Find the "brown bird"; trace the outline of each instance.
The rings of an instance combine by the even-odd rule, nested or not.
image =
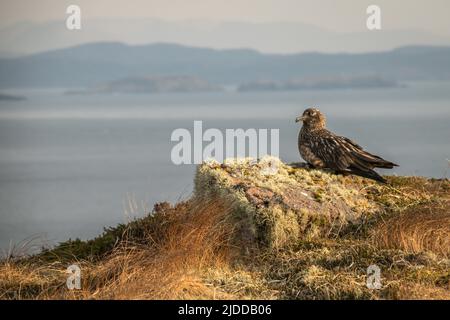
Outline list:
[[[305,161],[311,166],[315,168],[328,168],[333,170],[338,173],[347,174],[353,174],[372,179],[384,183],[387,181],[372,169],[377,168],[387,168],[391,169],[399,165],[383,159],[366,151],[360,146],[346,137],[338,136],[326,129],[326,121],[325,116],[317,109],[313,108],[309,108],[304,111],[302,115],[296,118],[296,122],[302,121],[303,125],[299,133],[298,140],[298,146],[300,154]]]

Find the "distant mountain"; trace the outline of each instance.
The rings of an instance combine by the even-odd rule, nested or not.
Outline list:
[[[110,93],[163,93],[196,92],[221,91],[221,87],[209,83],[200,78],[188,76],[151,76],[147,77],[129,77],[116,80],[84,90],[72,91],[66,92],[69,94],[87,94]]]
[[[338,32],[306,23],[296,22],[261,22],[257,23],[238,21],[213,21],[204,19],[177,21],[170,21],[152,18],[133,19],[119,18],[97,18],[93,19],[83,18],[81,30],[72,31],[67,29],[64,20],[59,20],[44,22],[20,22],[0,28],[0,51],[7,51],[28,54],[94,42],[123,42],[133,45],[162,42],[177,43],[189,46],[207,47],[219,49],[244,48],[251,48],[262,52],[275,53],[292,53],[312,51],[329,53],[344,52],[352,53],[382,51],[391,50],[398,47],[416,44],[431,45],[444,45],[450,43],[450,36],[435,34],[431,32],[422,30],[394,30],[387,28],[380,32],[367,30],[362,20],[360,30],[356,32]]]
[[[404,81],[425,80],[450,80],[450,47],[429,47],[425,46],[405,47],[385,52],[353,54],[339,54],[305,53],[284,55],[280,54],[263,54],[254,50],[242,49],[219,50],[160,43],[137,46],[131,46],[120,43],[93,43],[62,49],[54,50],[22,57],[0,59],[0,88],[15,87],[88,87],[122,78],[133,76],[162,75],[175,75],[184,74],[198,77],[215,84],[238,84],[262,79],[277,80],[315,76],[328,76],[339,75],[343,76],[374,75],[390,80]]]

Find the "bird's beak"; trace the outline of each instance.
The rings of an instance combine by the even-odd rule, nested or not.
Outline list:
[[[295,121],[296,123],[304,120],[304,117],[302,116],[300,116],[296,118]]]

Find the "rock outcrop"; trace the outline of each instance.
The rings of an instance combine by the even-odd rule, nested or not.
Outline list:
[[[239,235],[244,240],[249,240],[272,248],[276,248],[295,243],[299,238],[309,239],[337,234],[344,229],[357,224],[382,210],[380,203],[374,200],[373,193],[383,187],[376,183],[359,177],[346,177],[318,170],[309,169],[299,164],[290,165],[282,163],[278,158],[265,157],[258,161],[250,159],[231,160],[221,164],[214,161],[206,162],[199,167],[196,175],[194,197],[200,201],[218,197],[233,206],[234,217],[239,223]]]

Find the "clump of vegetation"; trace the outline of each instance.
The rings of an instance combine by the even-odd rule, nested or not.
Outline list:
[[[6,257],[0,264],[0,298],[7,299],[296,299],[450,299],[450,181],[415,177],[385,177],[390,183],[383,185],[359,177],[343,176],[281,163],[278,159],[267,158],[257,162],[248,159],[220,164],[212,162],[199,166],[195,181],[195,191],[191,200],[172,206],[167,203],[157,204],[149,215],[126,224],[106,229],[102,235],[90,241],[72,240],[30,257]],[[66,286],[66,267],[75,263],[82,269],[82,290],[68,290]],[[377,265],[381,271],[381,289],[370,289],[367,285],[367,267]]]
[[[103,259],[106,256],[114,249],[119,246],[128,245],[154,245],[155,239],[161,239],[165,232],[164,228],[168,226],[171,221],[170,219],[173,209],[170,204],[166,202],[162,202],[155,205],[154,209],[151,213],[144,217],[130,222],[126,224],[120,224],[114,227],[105,228],[104,232],[99,236],[91,240],[83,241],[79,239],[65,241],[50,249],[45,249],[40,253],[34,256],[33,259],[47,262],[83,260],[93,262]],[[187,210],[188,202],[181,202],[176,207],[178,213]]]
[[[406,252],[415,253],[420,253],[425,251],[432,252],[441,257],[450,258],[450,236],[449,231],[450,221],[449,206],[444,204],[442,205],[421,205],[393,215],[385,220],[380,222],[371,232],[371,237],[374,243],[383,248],[400,248]]]

